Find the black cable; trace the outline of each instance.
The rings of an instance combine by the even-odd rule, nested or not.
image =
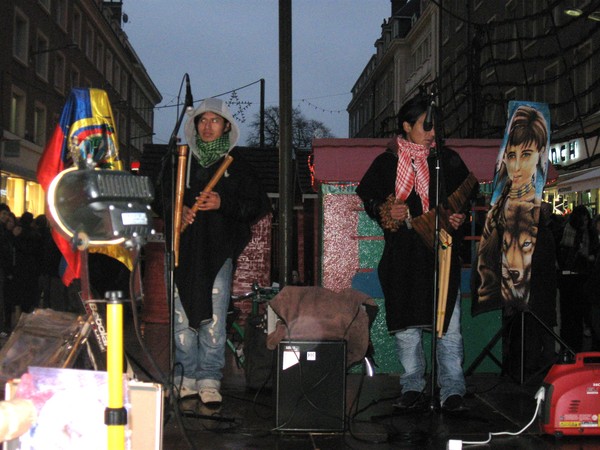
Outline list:
[[[176,393],[173,385],[169,383],[165,376],[146,346],[144,340],[141,335],[137,307],[137,301],[143,299],[143,292],[137,293],[135,287],[135,273],[141,269],[140,262],[140,253],[138,250],[134,260],[133,269],[130,275],[129,285],[132,315],[135,334],[139,344],[144,354],[150,362],[153,368],[159,376],[159,381],[165,388],[168,392],[168,396],[171,404],[171,409],[178,425],[180,428],[185,441],[190,449],[195,450],[195,446],[184,428],[177,400],[180,397]],[[140,290],[143,288],[140,283]]]

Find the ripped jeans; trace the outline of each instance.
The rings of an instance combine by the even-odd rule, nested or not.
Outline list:
[[[213,286],[212,302],[213,316],[211,321],[202,324],[198,330],[189,327],[189,322],[181,303],[178,292],[176,290],[174,301],[175,318],[174,331],[176,368],[175,373],[176,384],[180,383],[189,390],[196,391],[204,387],[220,388],[220,381],[223,377],[222,370],[225,365],[226,323],[230,299],[233,267],[231,259],[227,259],[217,274]]]

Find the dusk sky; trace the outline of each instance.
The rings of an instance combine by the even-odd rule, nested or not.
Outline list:
[[[195,108],[202,98],[215,96],[232,103],[230,107],[241,128],[240,145],[245,145],[249,127],[260,107],[260,79],[265,78],[265,106],[279,106],[278,28],[279,1],[273,0],[124,0],[122,9],[128,20],[122,27],[163,98],[155,112],[155,130],[154,143],[167,143],[178,119],[178,98],[182,104],[185,98],[184,75],[189,73]],[[351,89],[375,50],[374,43],[381,36],[381,23],[390,16],[391,0],[292,0],[292,87],[293,107],[299,107],[306,118],[319,120],[329,127],[335,137],[348,137],[348,115],[346,109],[351,97]],[[183,125],[178,135],[183,138]]]

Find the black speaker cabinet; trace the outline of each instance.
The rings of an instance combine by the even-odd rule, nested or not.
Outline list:
[[[346,354],[346,341],[281,341],[278,347],[277,358],[276,399],[276,429],[283,431],[343,431],[345,427]]]

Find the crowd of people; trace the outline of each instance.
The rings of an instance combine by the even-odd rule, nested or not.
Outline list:
[[[560,297],[561,338],[576,352],[587,350],[600,351],[600,292],[598,288],[600,284],[600,214],[593,219],[589,209],[585,206],[579,205],[568,215],[563,230],[557,235],[558,261],[559,270],[558,277],[558,286]]]
[[[18,218],[6,203],[0,203],[0,332],[4,337],[13,330],[21,312],[29,313],[38,307],[49,307],[61,311],[67,309],[66,291],[63,287],[59,274],[61,255],[51,235],[49,222],[44,214],[36,216],[29,212],[25,212]]]

